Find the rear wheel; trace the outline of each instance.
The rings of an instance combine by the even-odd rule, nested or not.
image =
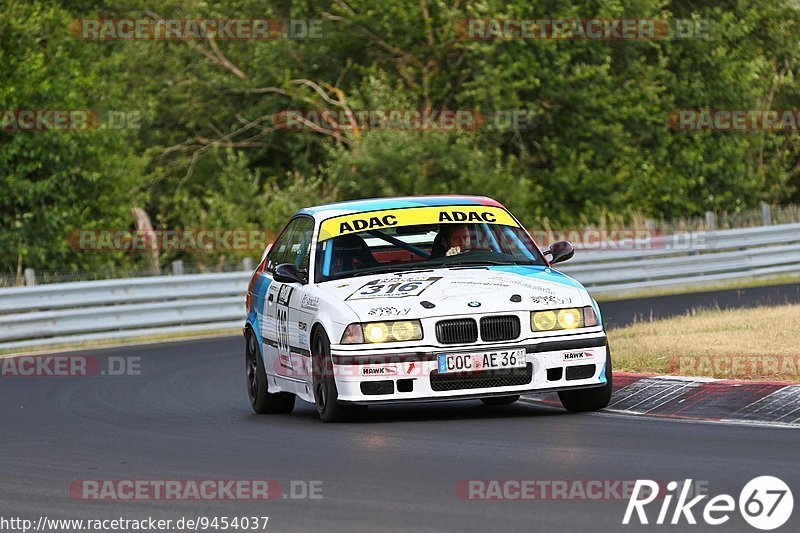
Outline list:
[[[585,389],[558,392],[559,398],[564,408],[571,412],[586,412],[599,410],[604,408],[609,404],[612,392],[612,370],[611,353],[607,343],[606,348],[607,357],[605,370],[606,384],[602,386]]]
[[[321,419],[325,422],[335,422],[351,420],[366,411],[366,406],[346,405],[338,403],[338,393],[334,377],[333,363],[330,352],[330,342],[326,334],[322,329],[318,329],[314,335],[312,347],[313,370],[312,374],[316,409]]]
[[[259,348],[254,333],[248,329],[246,336],[246,349],[247,389],[251,405],[254,411],[259,414],[272,414],[289,413],[293,410],[296,398],[294,394],[282,392],[278,393],[269,393],[267,376]]]
[[[492,406],[505,405],[514,403],[520,399],[520,395],[512,395],[508,396],[502,396],[483,398],[481,400],[485,405]]]

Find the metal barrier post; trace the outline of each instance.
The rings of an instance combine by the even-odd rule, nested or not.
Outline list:
[[[35,270],[32,268],[26,268],[24,271],[25,286],[36,286],[36,279]]]

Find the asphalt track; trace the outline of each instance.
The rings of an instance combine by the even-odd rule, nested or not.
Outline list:
[[[664,318],[683,314],[693,308],[716,308],[725,309],[758,307],[800,303],[800,283],[787,284],[739,289],[732,289],[685,294],[669,295],[615,301],[599,302],[604,322],[609,327],[618,327],[628,325],[636,321]]]
[[[736,498],[746,482],[759,475],[777,475],[793,488],[796,502],[800,499],[800,472],[797,455],[800,433],[794,429],[687,422],[609,414],[572,415],[553,407],[520,402],[506,407],[487,407],[477,402],[373,407],[360,423],[322,424],[311,406],[299,401],[293,415],[254,415],[246,399],[242,338],[234,337],[83,352],[103,360],[109,356],[140,357],[141,375],[122,377],[0,377],[0,516],[36,518],[175,518],[205,516],[270,516],[268,531],[554,531],[558,532],[619,531],[627,501],[462,501],[455,489],[459,481],[475,479],[596,480],[681,480],[689,478],[705,483],[710,494],[731,494]],[[84,479],[278,479],[285,491],[291,480],[322,481],[322,499],[262,501],[88,501],[69,497],[70,483]],[[625,526],[626,531],[754,531],[736,511],[723,526]],[[798,511],[780,531],[798,530]],[[659,508],[652,508],[648,516],[654,521]]]

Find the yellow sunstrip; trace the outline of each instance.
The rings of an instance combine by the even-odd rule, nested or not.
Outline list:
[[[509,213],[502,208],[490,206],[433,206],[431,207],[421,207],[373,211],[335,217],[325,220],[321,224],[318,240],[322,241],[342,235],[372,230],[378,230],[398,226],[409,226],[425,224],[458,223],[484,223],[520,227]]]

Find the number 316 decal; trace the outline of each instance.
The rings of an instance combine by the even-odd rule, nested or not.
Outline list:
[[[442,278],[438,277],[415,278],[396,278],[377,280],[368,283],[357,290],[345,300],[367,299],[376,298],[396,298],[419,295],[432,284]]]

